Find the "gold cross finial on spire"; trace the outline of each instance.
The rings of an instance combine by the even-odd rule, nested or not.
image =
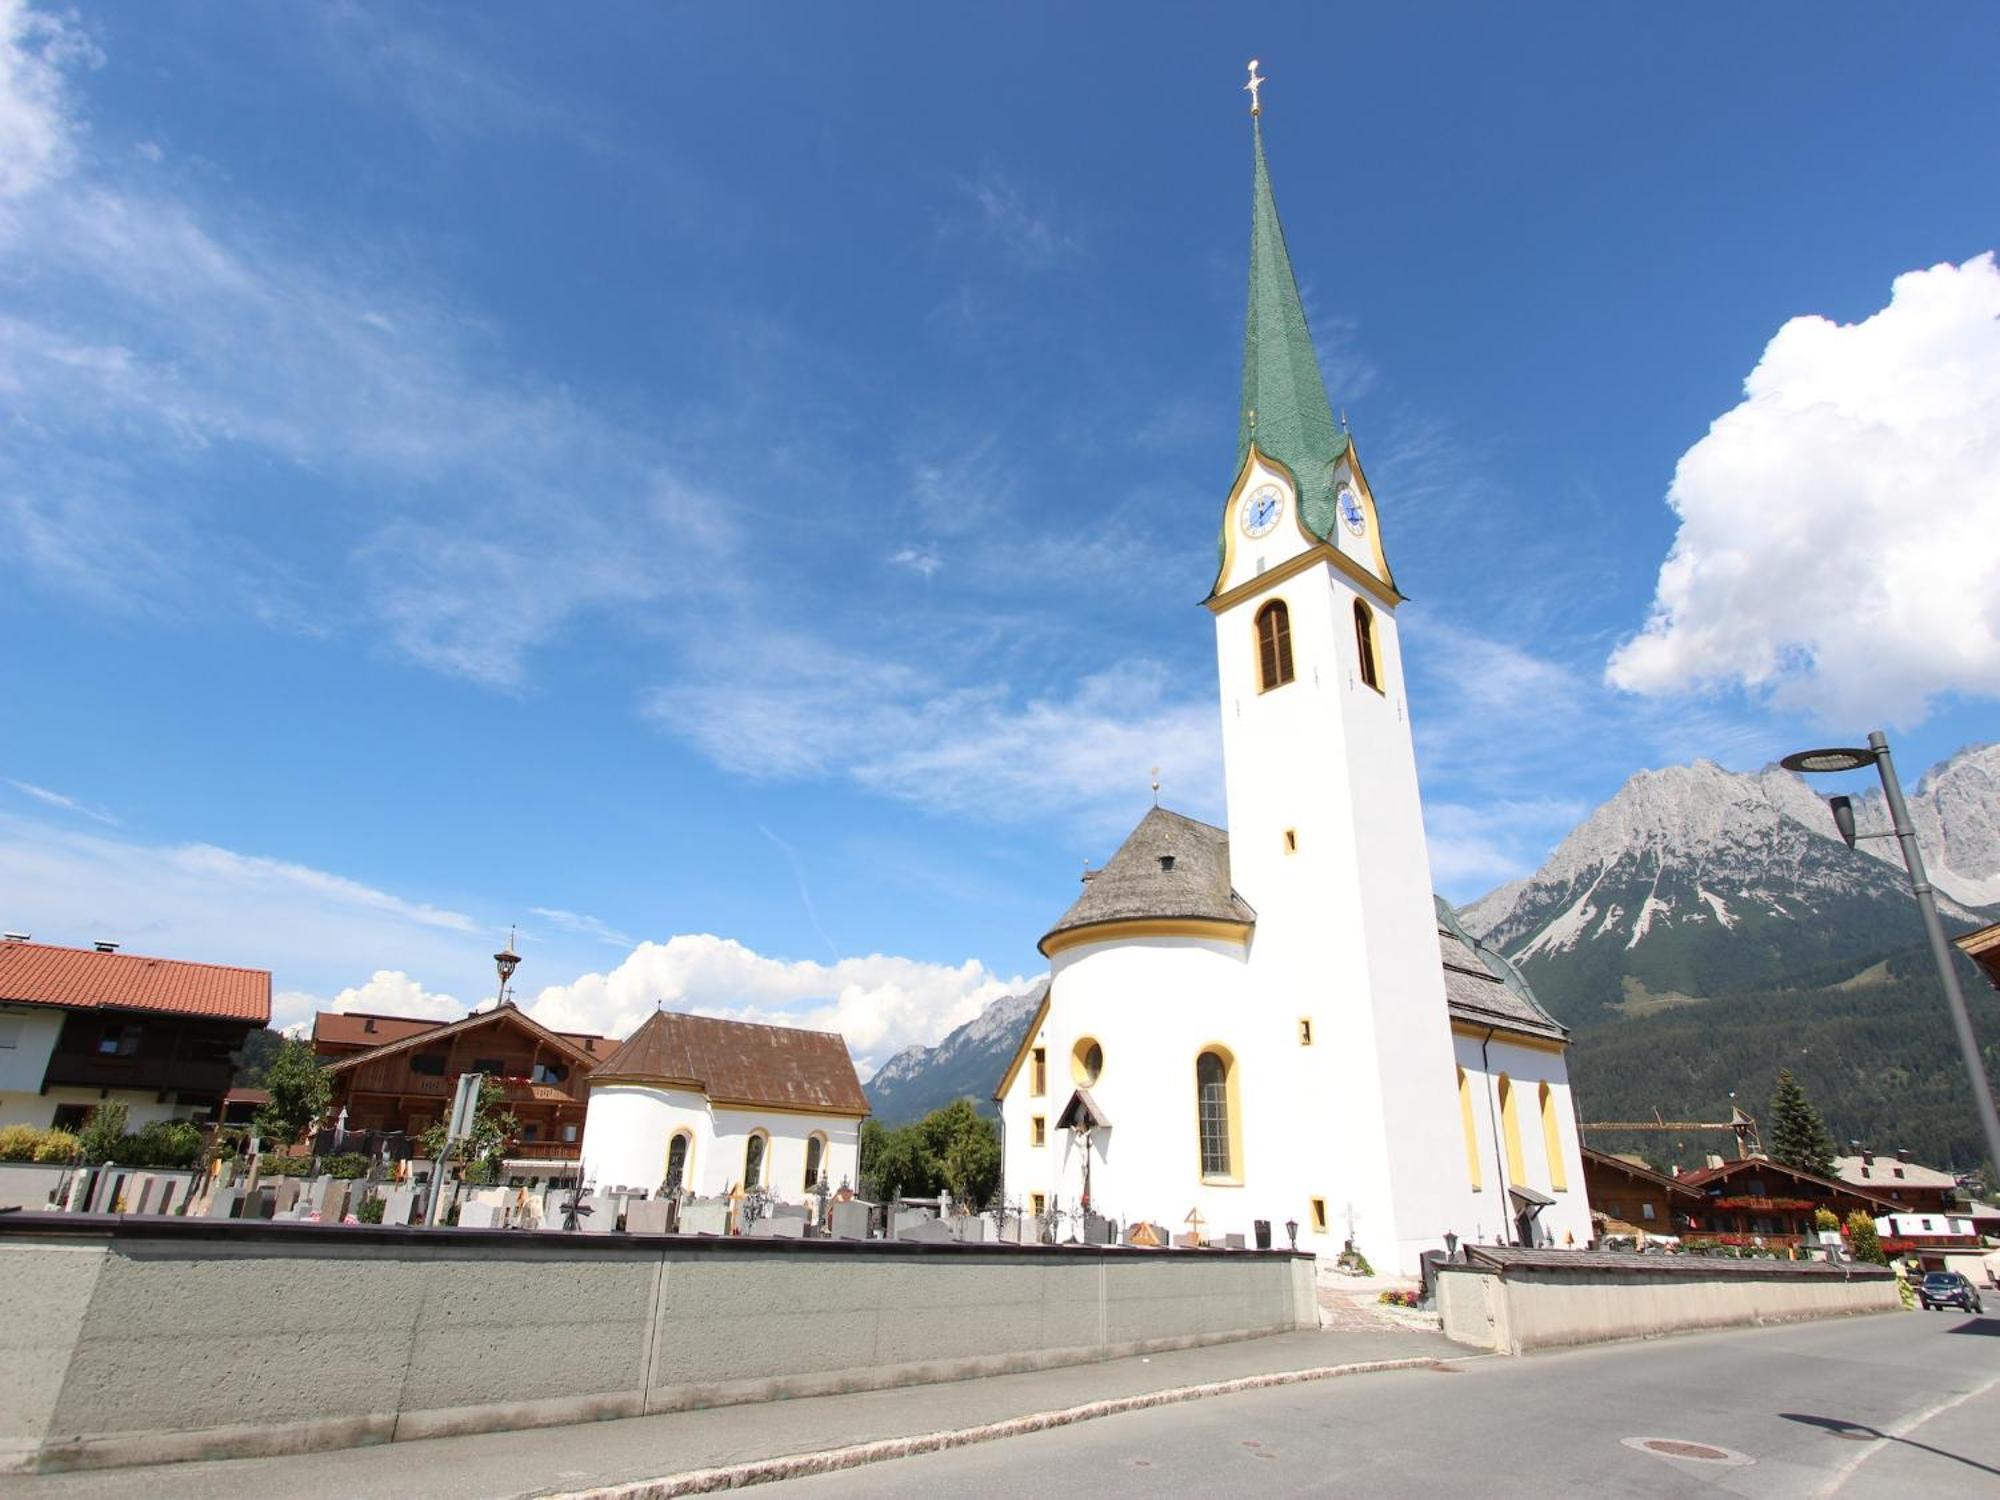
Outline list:
[[[1261,87],[1267,80],[1257,74],[1258,60],[1252,58],[1248,65],[1249,79],[1244,88],[1251,94],[1250,114],[1254,117],[1261,115],[1259,91]]]

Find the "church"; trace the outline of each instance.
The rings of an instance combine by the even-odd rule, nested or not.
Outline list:
[[[1215,620],[1228,830],[1154,807],[1039,942],[1051,970],[1040,1004],[999,1086],[1006,1190],[1026,1211],[1191,1226],[1209,1238],[1270,1224],[1277,1246],[1296,1222],[1299,1248],[1334,1255],[1350,1240],[1377,1270],[1415,1273],[1420,1255],[1447,1242],[1584,1246],[1592,1234],[1565,1060],[1567,1037],[1504,958],[1474,941],[1432,889],[1399,636],[1400,593],[1386,556],[1379,509],[1349,433],[1334,421],[1278,217],[1267,167],[1252,64],[1253,210],[1237,467],[1222,513],[1216,576],[1206,605]]]

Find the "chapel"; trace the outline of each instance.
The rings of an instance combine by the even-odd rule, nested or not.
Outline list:
[[[1421,1255],[1447,1242],[1585,1245],[1591,1226],[1566,1066],[1567,1037],[1509,962],[1471,937],[1432,889],[1399,636],[1400,592],[1385,553],[1380,512],[1350,433],[1333,416],[1275,205],[1253,87],[1253,208],[1239,432],[1234,478],[1223,506],[1213,589],[1228,829],[1154,807],[1039,942],[1051,970],[1037,1010],[999,1085],[1006,1191],[1026,1212],[1063,1225],[1085,1214],[1252,1239],[1261,1220],[1281,1248],[1293,1223],[1300,1248],[1333,1255],[1350,1243],[1378,1269],[1416,1273]]]

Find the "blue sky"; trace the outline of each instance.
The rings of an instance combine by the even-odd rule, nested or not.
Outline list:
[[[1172,806],[1220,819],[1210,617],[1200,608],[1233,456],[1251,173],[1242,63],[1262,58],[1273,179],[1330,387],[1368,464],[1406,605],[1403,631],[1439,884],[1461,900],[1526,870],[1634,769],[1702,756],[1750,769],[1804,742],[1892,727],[1908,774],[1995,730],[2000,581],[1978,542],[2000,527],[2000,362],[1993,339],[1996,15],[1990,7],[1759,6],[1754,13],[1298,7],[595,8],[103,4],[63,13],[0,0],[0,534],[7,710],[0,718],[0,919],[43,937],[272,967],[288,1020],[319,1004],[448,1010],[489,992],[491,947],[520,922],[523,994],[566,1023],[624,1027],[657,1000],[841,1027],[866,1061],[939,1033],[1040,966],[1032,944],[1145,805],[1155,763]]]

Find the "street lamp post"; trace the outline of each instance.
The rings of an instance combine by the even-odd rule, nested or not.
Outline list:
[[[1870,733],[1868,748],[1836,748],[1800,752],[1784,758],[1780,764],[1795,772],[1810,774],[1837,773],[1873,764],[1878,772],[1892,820],[1893,836],[1897,838],[1924,924],[1971,1085],[1975,1108],[1980,1118],[1989,1157],[1996,1171],[2000,1171],[2000,1119],[1952,958],[1885,735],[1878,730]],[[1850,798],[1830,798],[1836,827],[1851,849],[1861,839],[1891,835],[1857,833]]]

